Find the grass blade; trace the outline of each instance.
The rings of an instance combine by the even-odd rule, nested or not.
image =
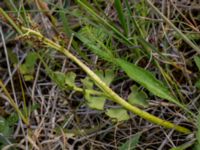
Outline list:
[[[200,57],[199,56],[195,56],[194,59],[195,63],[199,70],[200,72]]]
[[[124,30],[125,35],[127,36],[128,34],[128,27],[127,26],[125,17],[123,11],[121,0],[115,0],[115,7],[117,11],[118,17],[122,26]]]
[[[20,117],[24,122],[26,125],[30,125],[29,124],[28,118],[25,117],[21,111],[18,106],[10,95],[2,81],[0,79],[0,86],[4,92],[7,97],[9,98],[7,99],[11,106],[13,107]]]
[[[132,16],[132,14],[130,6],[128,2],[128,0],[125,0],[125,2],[128,12],[129,16],[131,16],[131,17],[130,17],[133,24],[135,28],[136,33],[141,36],[144,37],[144,34],[142,30],[139,26],[135,18],[133,17]]]
[[[1,14],[4,18],[5,16],[6,21],[7,19],[8,21],[12,26],[20,35],[24,33],[22,31],[16,24],[9,16],[1,7],[0,9],[0,16]]]
[[[168,150],[188,150],[190,148],[191,150],[192,147],[191,146],[194,144],[195,140],[190,140],[192,141],[189,141],[177,147],[175,147]],[[195,150],[200,150],[198,149],[197,149]],[[194,150],[194,149],[193,148],[193,150]]]
[[[165,21],[166,22],[178,33],[183,40],[195,50],[199,53],[200,53],[200,51],[199,47],[194,44],[185,34],[181,32],[182,31],[178,29],[170,20],[159,11],[159,9],[154,6],[150,0],[146,0],[147,2],[153,9],[154,10],[162,17]]]
[[[78,3],[86,10],[90,13],[90,15],[97,19],[99,19],[100,22],[105,25],[110,29],[119,37],[124,41],[130,45],[135,45],[125,36],[114,26],[109,23],[108,22],[108,21],[100,16],[93,10],[91,6],[87,6],[89,5],[80,0],[77,0]]]

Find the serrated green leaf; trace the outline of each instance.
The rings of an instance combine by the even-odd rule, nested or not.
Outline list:
[[[130,117],[127,112],[127,110],[120,108],[115,108],[117,109],[112,108],[110,110],[109,108],[106,112],[106,116],[107,114],[110,118],[115,119],[112,121],[118,121],[116,122],[124,121],[128,120]]]
[[[128,102],[133,105],[137,105],[140,106],[147,108],[145,107],[148,107],[148,103],[147,98],[148,98],[147,94],[143,91],[139,91],[138,87],[134,85],[134,86],[131,87],[131,92],[128,97]]]
[[[65,86],[74,87],[76,86],[75,83],[76,74],[73,72],[69,72],[65,74],[65,73],[57,71],[53,71],[49,69],[47,70],[49,77],[50,75],[51,81],[52,79],[54,83],[55,82],[59,87],[64,89],[65,88],[67,87]]]
[[[200,72],[200,57],[199,56],[195,56],[194,59],[195,63],[197,66]]]
[[[109,49],[104,45],[104,41],[105,41],[107,37],[102,29],[97,29],[93,27],[89,26],[86,26],[80,30],[79,33],[77,33],[75,34],[77,38],[83,42],[88,48],[96,54],[100,56],[108,61],[113,57],[112,51]]]
[[[86,101],[87,99],[87,104],[90,108],[99,110],[103,110],[104,109],[104,105],[106,100],[106,98],[102,96],[94,96],[90,95],[86,90],[84,97],[85,96]]]
[[[119,150],[134,150],[136,147],[139,141],[141,134],[141,132],[139,132],[134,135],[132,136],[134,137],[132,137],[124,143],[119,147]]]
[[[189,110],[177,100],[176,99],[176,98],[172,96],[170,92],[165,85],[155,78],[152,73],[148,71],[143,69],[143,68],[136,66],[136,65],[122,59],[117,58],[115,61],[126,73],[129,77],[135,81],[140,84],[151,92],[155,95],[159,97],[167,100],[176,104],[182,108],[188,111],[189,113]]]
[[[103,70],[99,70],[94,72],[101,78],[101,80],[105,82],[107,86],[108,85],[109,86],[111,82],[112,82],[114,78],[114,74],[113,70],[109,70],[101,71]]]
[[[81,83],[82,82],[85,89],[93,89],[93,87],[94,83],[91,81],[89,77],[85,77],[87,78],[81,79]]]
[[[49,75],[51,78],[56,84],[57,85],[61,88],[65,88],[65,73],[60,72],[56,71],[55,72],[51,71],[50,70]]]
[[[75,87],[76,86],[75,83],[76,74],[73,72],[69,72],[65,74],[65,84],[66,84],[71,87]]]
[[[104,106],[106,98],[103,96],[99,96],[93,95],[86,90],[92,90],[94,85],[93,81],[91,81],[89,77],[87,77],[81,80],[81,81],[83,84],[83,86],[85,90],[84,96],[87,101],[87,104],[90,108],[99,110],[103,110],[104,108]]]
[[[97,39],[102,42],[104,42],[106,40],[107,36],[101,28],[98,28],[98,29],[91,26],[86,26],[80,29],[82,30],[79,31],[79,35],[82,36],[87,37],[88,41],[89,42],[94,44],[96,43],[96,39]],[[97,45],[100,47],[100,46],[98,43]]]

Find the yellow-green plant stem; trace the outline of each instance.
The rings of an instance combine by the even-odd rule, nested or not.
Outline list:
[[[85,89],[75,86],[69,88],[71,88],[71,89],[77,92],[81,92],[82,93],[86,92],[93,95],[97,95],[106,96],[103,92],[95,90],[89,89]],[[41,61],[42,63],[45,67],[45,68],[49,70],[50,69],[43,59],[38,53],[37,55]]]
[[[15,110],[26,125],[29,125],[29,121],[28,120],[22,113],[15,102],[10,95],[6,88],[1,80],[0,81],[0,86],[4,92],[7,97],[8,97],[8,100],[11,105]]]
[[[0,14],[2,14],[5,18],[12,26],[19,34],[23,34],[19,27],[15,24],[15,23],[8,15],[1,7],[0,9]]]
[[[149,121],[158,125],[168,128],[174,129],[180,132],[188,134],[192,132],[188,129],[184,127],[177,125],[165,120],[161,119],[142,110],[130,104],[125,100],[119,96],[102,81],[95,73],[71,53],[69,51],[58,44],[46,38],[41,34],[38,32],[31,29],[26,28],[22,27],[22,28],[26,33],[23,35],[28,36],[33,36],[39,40],[40,40],[47,46],[53,48],[62,53],[74,62],[85,71],[96,84],[110,99],[122,106],[126,109]]]
[[[3,9],[0,8],[0,12],[20,34],[22,36],[32,36],[36,38],[42,42],[48,47],[49,47],[53,48],[62,53],[74,62],[86,72],[96,84],[109,98],[123,107],[128,110],[145,119],[151,122],[156,124],[167,128],[174,129],[177,131],[187,134],[190,134],[191,132],[190,130],[184,127],[174,124],[170,122],[157,117],[146,112],[130,104],[125,100],[118,95],[103,82],[95,73],[77,58],[66,49],[60,45],[52,41],[45,37],[40,33],[31,29],[22,27],[23,28],[19,29],[12,19],[5,13]],[[25,122],[27,122],[25,118],[23,116],[19,110],[19,114]],[[18,108],[15,103],[14,104],[13,108],[14,107]]]

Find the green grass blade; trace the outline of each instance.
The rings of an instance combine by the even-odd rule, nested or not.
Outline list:
[[[21,13],[20,12],[21,16],[22,20],[23,18],[24,23],[24,25],[25,23],[27,27],[30,27],[29,22],[28,15],[24,6],[24,4],[22,4],[21,10],[19,10]],[[24,2],[23,1],[23,3],[24,3]]]
[[[194,144],[195,140],[191,140],[191,141],[185,143],[181,145],[170,149],[171,150],[188,150],[190,148],[191,150],[191,146]],[[200,149],[195,149],[198,150]]]
[[[124,41],[130,45],[134,45],[130,40],[119,31],[116,27],[109,23],[108,22],[108,21],[100,16],[93,10],[91,6],[87,6],[89,5],[80,0],[77,0],[77,1],[83,8],[89,12],[91,16],[92,16],[96,19],[98,19],[101,23],[105,25],[110,29]]]
[[[114,1],[115,3],[115,8],[116,8],[119,20],[124,30],[125,35],[127,36],[128,34],[128,29],[126,21],[125,16],[123,12],[123,10],[121,0],[116,0]]]
[[[129,0],[125,0],[125,2],[128,12],[129,16],[131,16],[131,21],[132,21],[134,26],[137,33],[138,34],[142,36],[143,38],[144,36],[143,31],[142,30],[139,26],[136,20],[132,15],[131,9],[129,4],[128,1]]]
[[[0,86],[5,94],[8,98],[9,99],[7,99],[11,106],[13,107],[20,117],[24,122],[26,125],[29,125],[28,117],[27,119],[26,116],[24,116],[22,112],[19,108],[17,104],[15,102],[6,88],[3,82],[0,80]]]
[[[164,20],[166,22],[178,33],[183,40],[195,50],[196,50],[196,52],[200,53],[200,48],[193,43],[185,34],[181,32],[182,31],[178,29],[169,19],[160,12],[158,8],[156,8],[150,0],[146,0],[149,5],[153,8],[153,10],[157,12]]]
[[[4,16],[6,20],[7,18],[8,21],[12,26],[20,35],[24,33],[22,31],[17,25],[9,16],[1,7],[0,10],[0,15]]]
[[[195,63],[199,70],[200,72],[200,57],[199,56],[195,56],[194,59]]]

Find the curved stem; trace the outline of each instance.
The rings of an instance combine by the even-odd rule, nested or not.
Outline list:
[[[149,121],[158,125],[168,128],[174,129],[180,132],[187,134],[191,133],[191,131],[190,130],[186,128],[172,123],[168,121],[162,119],[140,109],[130,104],[125,100],[122,98],[117,94],[102,81],[94,72],[77,58],[71,53],[68,50],[56,43],[43,36],[43,35],[36,31],[26,28],[22,27],[23,30],[33,36],[40,40],[49,47],[53,48],[62,53],[74,62],[85,71],[96,84],[109,98],[123,107],[128,110]]]
[[[22,112],[20,110],[18,106],[10,95],[2,81],[1,79],[0,82],[0,86],[4,92],[8,99],[7,100],[10,104],[15,110],[21,118],[26,125],[30,125],[29,124],[28,118],[24,116]]]

